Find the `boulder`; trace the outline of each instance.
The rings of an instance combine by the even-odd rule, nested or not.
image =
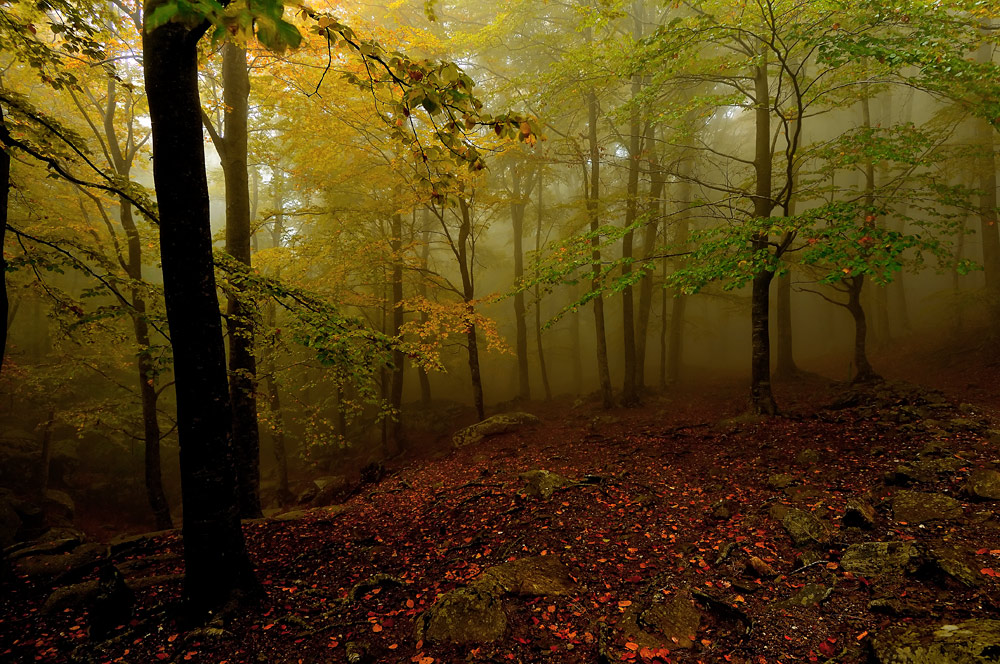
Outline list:
[[[901,490],[892,499],[893,518],[897,521],[915,525],[935,521],[945,521],[958,519],[962,514],[962,506],[958,501],[943,494]]]
[[[571,594],[576,586],[566,565],[556,556],[535,556],[505,563],[489,568],[480,576],[479,581],[495,585],[505,594],[525,596],[559,596]]]
[[[685,591],[678,594],[666,602],[654,604],[639,615],[638,623],[643,629],[659,633],[666,637],[675,647],[685,649],[692,647],[701,623],[702,616],[700,612],[695,606],[691,594]]]
[[[556,473],[546,470],[539,469],[525,472],[520,474],[519,478],[526,484],[523,490],[526,495],[540,498],[544,500],[548,500],[556,490],[571,484],[570,480]]]
[[[514,412],[492,416],[480,422],[460,430],[453,435],[452,441],[455,448],[459,448],[480,442],[487,437],[506,433],[530,424],[537,424],[540,420],[532,414],[520,412]]]
[[[43,606],[41,612],[44,615],[60,612],[66,609],[93,603],[100,591],[99,580],[91,580],[57,588],[50,594]],[[129,587],[134,591],[140,591],[153,587],[182,582],[184,578],[184,574],[171,574],[131,578],[126,580]]]
[[[416,639],[431,642],[437,642],[461,644],[486,643],[500,639],[506,630],[507,619],[502,607],[501,598],[485,585],[474,584],[467,587],[453,590],[439,597],[435,604],[422,614],[416,622]]]
[[[353,488],[345,476],[338,475],[319,478],[313,481],[318,490],[309,502],[310,507],[324,507],[336,504],[341,503],[349,497]]]
[[[895,598],[877,598],[870,601],[867,608],[870,612],[880,614],[901,617],[921,617],[929,614],[929,610],[925,607],[915,603]]]
[[[43,502],[43,507],[48,518],[58,522],[62,522],[71,523],[75,515],[76,507],[75,503],[72,497],[64,491],[51,489],[45,492],[45,496]]]
[[[802,510],[793,508],[788,510],[782,519],[782,525],[788,533],[797,547],[828,544],[831,539],[831,532],[825,523],[813,515]]]
[[[954,547],[945,545],[931,546],[927,553],[927,561],[932,570],[969,588],[977,587],[982,584],[982,576],[968,565],[965,557],[961,551]]]
[[[866,501],[857,497],[851,497],[847,502],[843,519],[843,525],[849,527],[854,527],[870,529],[874,526],[876,513],[873,507]]]
[[[795,476],[787,473],[771,474],[767,481],[769,487],[776,490],[782,490],[792,485],[797,481]]]
[[[920,555],[915,545],[909,542],[895,541],[888,542],[868,542],[851,545],[842,555],[840,564],[843,569],[867,577],[874,577],[886,575],[899,575],[916,570],[920,562]]]
[[[0,550],[5,549],[14,544],[17,540],[17,534],[21,527],[21,520],[9,501],[0,498]]]
[[[14,573],[31,577],[57,577],[89,567],[106,557],[108,552],[108,545],[94,543],[79,546],[68,552],[63,553],[31,555],[20,558],[13,562]]]
[[[818,584],[807,584],[797,592],[781,604],[788,606],[795,606],[806,607],[817,606],[829,598],[834,589]]]
[[[965,487],[965,492],[971,497],[984,500],[1000,500],[1000,472],[989,469],[977,469],[972,471]]]
[[[906,486],[917,483],[934,483],[940,476],[956,472],[966,466],[968,462],[951,456],[943,458],[927,458],[898,465],[895,470],[888,473],[886,477],[887,483],[902,486]]]
[[[806,466],[813,466],[819,463],[820,459],[820,454],[816,449],[807,448],[798,453],[796,457],[796,461],[799,465]]]
[[[889,629],[875,638],[872,643],[873,660],[879,664],[984,664],[1000,660],[1000,620],[975,619],[957,623],[915,627],[900,626]]]

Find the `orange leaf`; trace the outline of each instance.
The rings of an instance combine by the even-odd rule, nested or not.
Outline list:
[[[414,608],[414,602],[412,599],[408,599],[407,601],[406,599],[406,607],[411,609]]]
[[[639,649],[639,645],[637,643],[633,642],[627,642],[625,645],[626,648],[631,651],[635,651]]]
[[[383,629],[381,625],[377,624],[373,624],[372,628],[373,632],[381,632]]]
[[[981,573],[988,576],[993,577],[997,576],[997,573],[991,568],[984,568],[980,570]]]
[[[621,607],[627,607],[631,605],[633,603],[629,600],[622,600],[618,602],[618,606]]]

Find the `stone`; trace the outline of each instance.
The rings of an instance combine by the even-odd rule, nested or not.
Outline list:
[[[503,593],[522,596],[561,596],[571,594],[576,586],[566,565],[556,556],[535,556],[505,563],[489,568],[481,575],[479,581],[497,586]]]
[[[526,495],[540,498],[546,500],[558,489],[566,486],[572,483],[568,479],[556,473],[546,470],[532,470],[520,474],[519,478],[526,484],[523,490]]]
[[[827,600],[832,593],[833,589],[822,585],[809,583],[782,603],[786,605],[806,607],[816,606]]]
[[[850,497],[847,502],[843,519],[843,525],[849,527],[856,527],[866,529],[870,529],[874,527],[876,513],[874,508],[865,500],[857,497]]]
[[[488,437],[510,432],[527,425],[536,424],[540,422],[538,418],[528,413],[518,412],[513,412],[493,416],[463,429],[455,433],[452,438],[453,446],[459,448],[472,444],[478,443]]]
[[[931,546],[927,553],[927,561],[933,570],[969,588],[977,587],[982,584],[982,576],[968,565],[962,552],[954,547],[943,545]]]
[[[799,465],[806,466],[812,466],[818,464],[820,460],[820,453],[814,449],[808,448],[799,452],[796,457],[796,461]]]
[[[927,458],[898,465],[895,470],[887,473],[886,479],[887,483],[902,486],[907,486],[917,483],[933,483],[941,476],[956,472],[967,465],[966,461],[952,456],[943,458]]]
[[[778,572],[767,562],[756,556],[751,556],[747,565],[747,571],[752,573],[757,576],[763,578],[778,576]]]
[[[870,601],[867,607],[870,612],[874,613],[900,617],[920,617],[928,615],[928,609],[917,604],[894,598],[877,598]]]
[[[335,504],[341,503],[349,497],[354,487],[350,484],[344,475],[321,477],[314,481],[318,490],[308,504],[312,507],[326,507]]]
[[[901,575],[907,572],[915,571],[919,565],[921,558],[916,546],[910,542],[891,541],[887,542],[869,542],[850,545],[843,554],[840,561],[842,569],[868,577],[874,577],[886,575]]]
[[[701,623],[702,615],[695,606],[691,595],[687,592],[681,592],[666,602],[655,604],[641,613],[638,619],[638,623],[642,628],[658,632],[668,639],[678,648],[687,649],[692,647]]]
[[[72,608],[92,603],[100,591],[98,579],[83,582],[57,588],[50,594],[43,606],[41,612],[44,615],[60,612],[68,608]],[[132,578],[125,580],[133,591],[138,591],[153,587],[183,582],[184,574],[170,574],[145,577]]]
[[[771,518],[779,522],[783,520],[784,518],[792,508],[782,503],[775,503],[769,508],[768,512]]]
[[[17,535],[21,527],[21,520],[17,513],[8,501],[0,497],[0,550],[1,550],[13,545],[17,540]]]
[[[815,487],[806,485],[794,485],[785,488],[784,493],[792,501],[797,503],[806,502],[812,502],[818,499],[826,497],[825,493]]]
[[[825,523],[813,515],[802,510],[793,508],[789,510],[782,519],[782,525],[797,547],[828,544],[831,538],[830,531]]]
[[[481,584],[474,584],[467,587],[453,590],[439,597],[435,604],[418,617],[416,624],[416,639],[428,642],[464,644],[487,643],[500,639],[506,631],[507,621],[501,602],[501,598],[489,588]]]
[[[51,489],[46,491],[42,506],[48,519],[57,521],[71,523],[75,515],[76,508],[75,503],[71,496],[64,491]]]
[[[1000,472],[994,470],[981,468],[973,470],[965,487],[965,492],[970,496],[978,499],[987,500],[1000,500]]]
[[[903,490],[896,493],[892,500],[893,518],[898,521],[916,525],[930,522],[955,520],[962,516],[962,507],[959,501],[942,494]]]
[[[785,473],[781,473],[777,474],[773,474],[768,478],[767,483],[770,488],[777,490],[782,490],[796,482],[795,476]]]
[[[961,622],[918,627],[898,626],[887,630],[873,639],[872,645],[873,661],[879,664],[983,664],[1000,661],[1000,620],[974,619]]]
[[[731,518],[740,512],[740,503],[731,499],[722,499],[712,504],[712,517],[719,520],[726,520]]]
[[[12,563],[16,573],[30,577],[57,577],[93,565],[107,556],[108,546],[103,544],[94,543],[81,545],[68,552],[63,553],[31,555],[20,558]]]

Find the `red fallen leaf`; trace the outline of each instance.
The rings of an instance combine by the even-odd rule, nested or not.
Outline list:
[[[169,658],[169,655],[166,653],[156,653],[156,658],[160,660],[165,660]]]
[[[856,640],[860,641],[865,638],[868,634],[869,632],[866,630],[861,633],[855,637],[857,639]]]
[[[171,634],[166,640],[170,643],[174,642],[177,639],[178,635],[176,634]]]
[[[265,631],[268,630],[274,627],[274,623],[269,623],[271,624],[264,625],[261,629]]]
[[[632,602],[629,600],[622,600],[618,602],[618,606],[621,607],[626,607],[631,606]]]
[[[977,555],[983,555],[989,552],[989,549],[985,548],[980,548],[982,549],[978,549],[975,553]]]
[[[984,568],[979,571],[984,575],[992,577],[996,577],[997,573],[991,568]]]
[[[372,631],[377,633],[382,631],[383,629],[382,625],[377,624],[373,624],[372,629]]]
[[[631,651],[635,651],[639,649],[639,645],[637,643],[633,642],[627,642],[625,645],[626,649],[630,650]]]
[[[414,601],[411,599],[407,599],[406,602],[406,607],[411,609],[414,608]]]

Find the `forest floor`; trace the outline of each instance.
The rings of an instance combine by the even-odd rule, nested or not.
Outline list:
[[[267,597],[259,604],[206,628],[185,632],[175,621],[182,569],[179,533],[121,539],[92,553],[67,577],[67,560],[88,546],[9,559],[0,590],[0,661],[285,663],[370,662],[836,662],[885,661],[915,640],[953,654],[935,661],[999,661],[1000,653],[1000,502],[972,495],[1000,463],[996,366],[973,360],[958,366],[938,356],[903,365],[891,382],[864,392],[812,376],[776,384],[784,416],[765,420],[742,418],[740,384],[704,383],[650,395],[642,408],[601,411],[590,401],[525,404],[542,422],[450,452],[442,458],[391,464],[384,479],[338,506],[245,523],[245,535]],[[136,612],[126,625],[106,625],[107,639],[90,638],[98,563],[109,556],[136,589]],[[529,495],[522,473],[544,469],[569,480],[547,499]],[[478,637],[479,643],[436,643],[443,633]],[[983,660],[961,659],[963,648],[976,648]]]

